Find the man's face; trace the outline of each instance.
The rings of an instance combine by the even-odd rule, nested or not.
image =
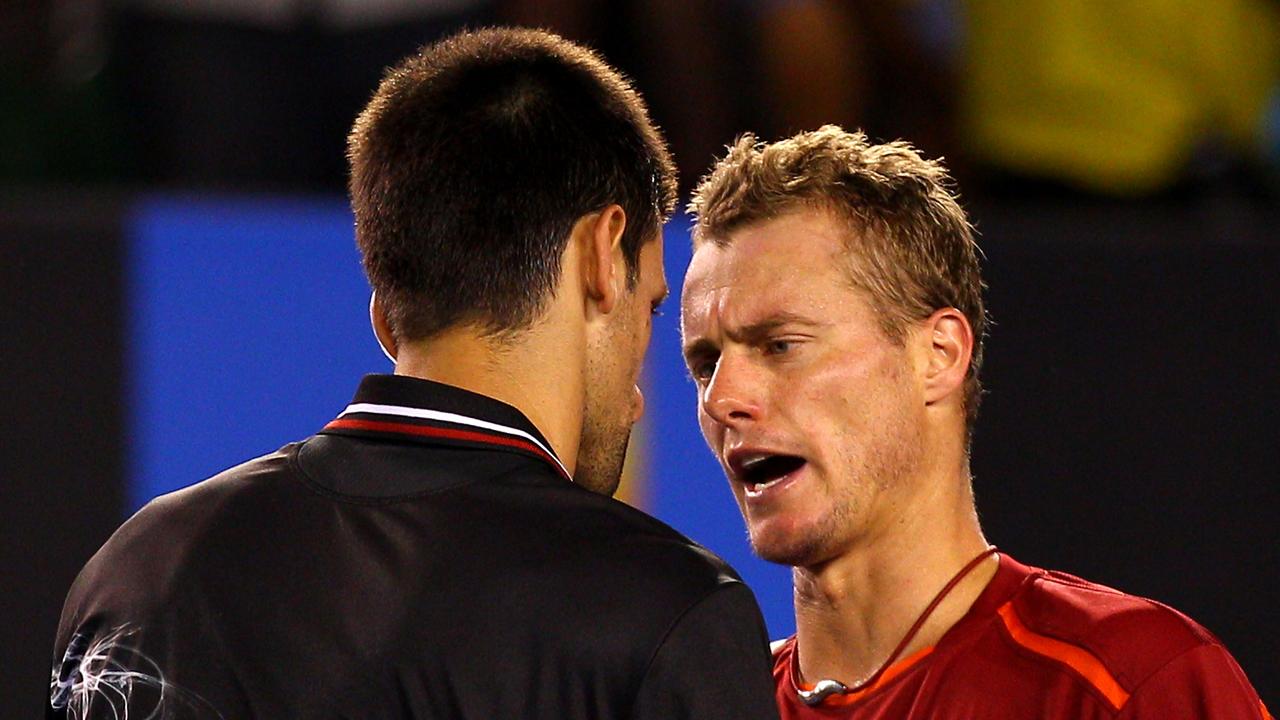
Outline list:
[[[644,399],[637,384],[650,337],[653,312],[669,293],[664,273],[662,238],[660,233],[643,246],[639,256],[639,277],[634,289],[622,293],[614,310],[608,315],[605,332],[589,340],[587,359],[586,405],[574,481],[593,491],[612,496],[619,485],[631,430],[643,413]]]
[[[874,538],[895,521],[919,463],[925,403],[907,350],[886,336],[864,294],[850,285],[846,269],[843,226],[821,211],[801,211],[749,226],[731,234],[725,248],[707,241],[696,250],[685,281],[682,303],[684,353],[699,392],[698,417],[706,441],[721,463],[743,515],[755,553],[770,561],[799,566],[815,566]]]

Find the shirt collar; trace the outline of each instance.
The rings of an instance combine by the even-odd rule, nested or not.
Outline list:
[[[322,429],[320,434],[353,436],[440,445],[472,447],[513,452],[534,457],[545,462],[564,478],[573,479],[547,440],[520,410],[499,400],[454,386],[423,379],[396,375],[368,375],[362,381],[350,405]]]

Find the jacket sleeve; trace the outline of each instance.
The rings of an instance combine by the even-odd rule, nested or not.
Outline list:
[[[1270,716],[1256,692],[1236,662],[1221,645],[1207,644],[1186,651],[1169,662],[1137,687],[1119,715],[1119,720],[1152,720],[1177,717],[1201,720],[1235,719],[1270,720]]]
[[[639,690],[633,717],[637,719],[725,718],[734,720],[777,719],[767,637],[758,606],[751,591],[741,582],[733,582],[721,586],[683,613],[670,630],[652,658]]]

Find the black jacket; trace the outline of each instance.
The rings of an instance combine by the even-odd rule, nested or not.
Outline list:
[[[636,510],[573,485],[543,437],[521,413],[504,403],[449,386],[402,377],[369,376],[346,412],[317,435],[152,502],[122,526],[86,566],[70,591],[57,638],[48,717],[110,717],[175,718],[758,718],[775,717],[766,633],[754,598],[729,566],[665,525]]]

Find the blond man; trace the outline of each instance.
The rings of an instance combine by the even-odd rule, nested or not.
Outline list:
[[[725,470],[757,555],[793,567],[797,633],[774,646],[776,696],[783,718],[1269,718],[1254,689],[1222,644],[1196,622],[1165,606],[1061,573],[1025,566],[987,543],[976,512],[969,467],[969,439],[977,415],[985,317],[977,246],[942,165],[922,158],[906,143],[870,144],[863,135],[828,126],[769,145],[744,136],[702,181],[693,201],[695,250],[682,295],[683,351],[698,391],[698,414],[704,436]]]

